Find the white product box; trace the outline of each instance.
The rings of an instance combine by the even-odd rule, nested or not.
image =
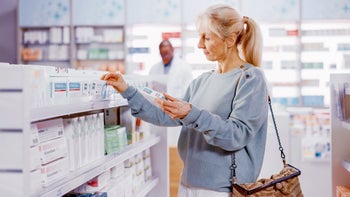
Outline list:
[[[142,162],[143,158],[142,153],[139,153],[134,156],[135,158],[135,162],[136,164]]]
[[[46,72],[48,70],[47,68],[46,70],[44,66],[31,66],[30,73],[29,81],[25,83],[29,84],[31,97],[30,102],[32,108],[36,108],[49,105],[50,103],[50,89],[49,78]]]
[[[40,191],[42,188],[41,178],[40,169],[30,172],[30,186],[31,192],[29,193],[34,194]]]
[[[32,123],[30,127],[31,133],[30,140],[30,144],[28,145],[33,146],[35,146],[39,144],[40,143],[39,138],[39,134],[38,129],[36,123]]]
[[[79,138],[80,129],[78,123],[78,117],[73,117],[75,118],[64,119],[63,121],[64,123],[65,137],[67,144],[68,153],[69,167],[69,168],[72,172],[80,167],[80,136]]]
[[[61,137],[64,135],[64,131],[63,120],[62,118],[56,118],[58,119],[54,119],[38,122],[36,123],[37,125],[38,130],[39,134],[39,139],[41,143],[46,141]]]
[[[81,82],[73,79],[72,80],[72,76],[68,81],[68,98],[70,99],[82,97],[82,86]]]
[[[125,185],[124,192],[125,196],[132,196],[133,194],[132,187],[133,189],[132,184],[132,176],[131,174],[127,174],[124,179],[125,183]]]
[[[105,153],[105,149],[104,134],[104,113],[98,113],[96,119],[96,123],[97,127],[96,127],[98,134],[98,151],[98,156],[99,158],[104,157]]]
[[[66,157],[68,152],[67,146],[66,144],[66,140],[63,136],[62,138],[59,138],[44,142],[39,145],[39,149],[41,156],[41,162],[42,164],[46,164],[53,161],[58,159],[62,157]]]
[[[128,133],[134,133],[132,132],[136,131],[136,118],[131,115],[131,111],[129,107],[120,107],[120,125],[125,126]]]
[[[136,176],[138,176],[142,174],[143,174],[144,168],[144,163],[142,159],[141,162],[137,163],[135,166],[135,170]]]
[[[69,169],[72,171],[76,169],[77,167],[75,166],[74,157],[74,130],[72,120],[71,118],[66,118],[68,119],[63,119],[64,129],[64,136],[66,140],[67,144],[68,153],[67,157],[69,162]]]
[[[82,96],[85,97],[89,97],[87,98],[91,99],[90,96],[90,82],[85,80],[82,80],[81,85],[82,83],[82,88],[81,86],[82,92]]]
[[[124,163],[124,167],[126,168],[130,168],[135,165],[135,157],[133,156],[134,157],[130,157],[130,158],[125,160]]]
[[[80,149],[79,147],[80,153],[80,162],[81,166],[83,166],[87,164],[87,154],[88,156],[87,147],[88,147],[87,140],[87,129],[89,128],[86,128],[85,116],[82,116],[78,117],[78,124],[80,128],[79,130],[80,130],[79,136],[80,140]]]
[[[69,27],[64,27],[63,30],[63,43],[69,44],[70,42],[70,31]]]
[[[94,80],[90,81],[90,95],[91,95],[93,100],[100,100],[104,99],[103,96],[104,98],[103,92],[105,92],[107,87],[106,82],[102,80]]]
[[[153,99],[160,98],[165,100],[166,99],[164,95],[161,93],[152,89],[147,87],[143,87],[140,92],[148,99],[153,102],[155,100]]]
[[[105,125],[118,125],[118,113],[117,115],[118,111],[117,108],[109,108],[104,110],[105,118],[104,116],[105,120]]]
[[[97,156],[96,152],[97,148],[96,143],[97,145],[96,139],[97,141],[96,135],[96,131],[95,126],[93,123],[93,116],[91,113],[90,115],[86,115],[85,119],[87,128],[87,144],[88,160],[87,162],[89,163],[96,160],[97,158]]]
[[[51,184],[58,179],[63,177],[64,176],[68,173],[68,162],[67,158],[61,158],[45,165],[42,165],[40,169],[42,185],[43,184],[45,187]]]
[[[103,135],[102,131],[98,128],[97,121],[97,114],[92,114],[91,117],[91,123],[93,126],[94,132],[93,130],[92,136],[93,134],[93,143],[91,144],[93,148],[93,152],[92,150],[95,159],[98,159],[102,157],[103,155],[101,155],[102,153],[104,154],[104,143],[103,144],[103,152],[102,151],[100,147],[102,146],[102,141],[100,139],[100,133],[102,133],[101,136],[103,136]],[[103,138],[103,143],[104,141],[104,139]]]
[[[88,51],[84,49],[78,49],[77,52],[77,59],[82,60],[89,58],[88,57]]]
[[[151,148],[146,148],[148,149],[145,149],[142,153],[144,159],[149,158],[151,154],[150,149]]]
[[[35,147],[31,147],[30,150],[29,165],[30,165],[29,167],[30,171],[36,170],[40,168],[41,160],[41,155],[39,150],[39,146],[33,146]]]
[[[144,165],[144,170],[146,170],[150,168],[151,168],[151,159],[152,158],[149,157],[145,158],[143,163]]]
[[[67,100],[68,94],[68,88],[67,77],[50,77],[49,82],[50,80],[50,95],[51,103],[54,104],[63,104],[68,102],[68,98]]]
[[[147,168],[149,169],[145,169],[144,174],[145,178],[145,182],[146,181],[152,180],[152,176],[153,178],[152,173],[152,168]]]
[[[111,168],[111,178],[114,179],[115,179],[124,174],[125,170],[123,161],[122,163],[120,163],[117,165]]]
[[[62,29],[57,27],[51,27],[49,33],[50,39],[49,37],[50,43],[54,43],[58,44],[62,43]]]

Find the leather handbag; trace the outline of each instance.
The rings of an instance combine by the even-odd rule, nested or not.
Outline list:
[[[232,157],[231,175],[232,179],[232,197],[244,197],[242,196],[254,197],[303,197],[303,195],[298,177],[302,173],[299,169],[291,165],[286,163],[285,156],[281,143],[275,119],[272,108],[271,103],[270,97],[268,97],[268,101],[271,114],[275,130],[279,145],[279,149],[281,153],[281,157],[283,165],[282,169],[279,173],[275,174],[268,178],[262,178],[252,183],[248,183],[238,184],[236,174],[235,154],[233,152]]]

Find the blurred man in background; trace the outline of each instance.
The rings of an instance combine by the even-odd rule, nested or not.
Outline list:
[[[178,98],[182,98],[189,84],[193,79],[191,66],[179,57],[174,54],[174,48],[169,40],[163,40],[159,45],[159,50],[162,61],[152,66],[152,67],[149,73],[151,75],[166,75],[166,89],[159,88],[157,85],[153,85],[156,90],[161,92],[165,91],[172,96]]]

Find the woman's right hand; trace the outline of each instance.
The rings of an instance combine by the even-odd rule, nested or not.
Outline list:
[[[102,75],[100,79],[106,81],[107,85],[111,85],[114,89],[120,93],[124,92],[128,87],[128,86],[124,79],[120,73],[107,73],[103,75]]]

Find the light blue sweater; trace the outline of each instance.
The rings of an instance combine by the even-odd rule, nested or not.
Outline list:
[[[236,170],[237,178],[239,183],[250,182],[254,182],[257,178],[261,169],[264,155],[267,127],[268,103],[267,99],[268,95],[264,74],[261,70],[249,64],[245,64],[242,68],[236,69],[226,73],[220,74],[216,71],[212,71],[204,73],[194,80],[187,89],[184,100],[192,104],[192,108],[189,114],[184,118],[180,120],[173,120],[158,108],[143,97],[141,93],[131,86],[121,95],[128,100],[133,115],[153,124],[164,126],[174,126],[183,125],[178,143],[178,148],[181,159],[184,163],[184,168],[181,177],[181,183],[188,186],[203,188],[211,190],[226,192],[230,191],[231,184],[230,180],[231,174],[230,166],[232,162],[231,157],[233,151],[235,152],[237,169]]]

